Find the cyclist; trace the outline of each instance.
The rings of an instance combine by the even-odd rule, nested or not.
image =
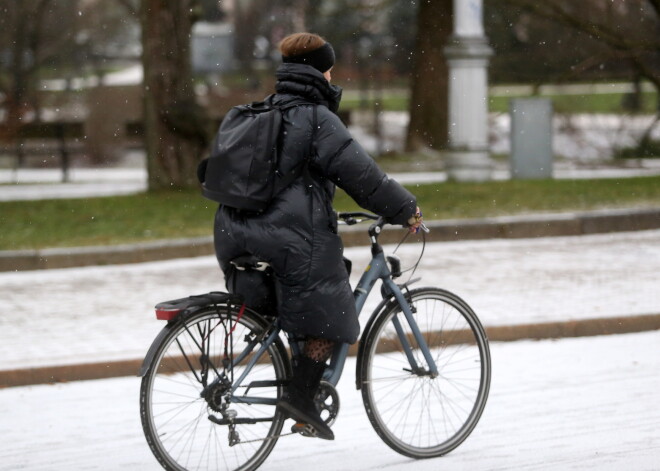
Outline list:
[[[318,389],[327,361],[336,342],[355,343],[359,329],[352,291],[349,284],[349,272],[343,258],[343,245],[337,233],[337,219],[331,205],[336,185],[344,190],[362,207],[386,218],[390,223],[403,225],[415,230],[421,225],[421,215],[414,196],[382,171],[350,134],[336,114],[341,97],[341,88],[330,83],[335,57],[332,46],[317,34],[297,33],[284,38],[279,45],[283,62],[276,71],[274,104],[284,104],[301,98],[316,105],[302,105],[287,109],[284,113],[279,169],[283,175],[305,161],[313,141],[315,150],[309,161],[309,171],[275,196],[266,212],[252,213],[220,205],[215,217],[214,234],[216,255],[228,281],[232,272],[231,261],[249,254],[269,264],[273,271],[277,311],[283,330],[305,340],[303,355],[293,361],[293,377],[278,405],[292,419],[314,427],[317,437],[334,440],[334,433],[321,418],[313,400]],[[258,285],[243,290],[259,290]]]

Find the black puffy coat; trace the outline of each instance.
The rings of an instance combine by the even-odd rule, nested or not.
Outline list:
[[[390,222],[403,225],[415,213],[416,203],[414,196],[384,173],[353,138],[335,113],[342,90],[328,83],[320,72],[310,66],[301,64],[282,64],[278,69],[275,102],[281,104],[302,98],[322,106],[302,105],[284,111],[283,131],[279,166],[281,173],[286,174],[307,157],[313,133],[316,150],[310,161],[311,189],[305,190],[305,177],[300,177],[276,196],[267,210],[260,214],[246,213],[221,205],[216,214],[214,235],[216,254],[223,270],[227,275],[230,260],[248,253],[268,262],[274,270],[278,312],[283,330],[302,336],[311,336],[349,343],[356,342],[359,331],[353,296],[342,255],[343,245],[337,233],[336,217],[331,205],[336,185],[346,191],[361,207],[388,218]],[[312,127],[314,107],[317,115],[317,129],[313,132]]]

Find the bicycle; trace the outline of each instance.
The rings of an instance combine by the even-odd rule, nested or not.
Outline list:
[[[276,316],[259,314],[246,307],[239,296],[222,292],[211,293],[164,302],[156,305],[156,318],[168,321],[150,347],[139,373],[141,377],[140,406],[142,425],[148,444],[161,465],[168,470],[201,469],[254,470],[263,463],[280,437],[295,433],[310,434],[314,431],[295,424],[290,433],[281,434],[286,418],[275,406],[291,374],[291,358],[300,353],[302,341],[280,331]],[[399,257],[385,255],[377,240],[386,221],[368,213],[352,212],[337,215],[340,220],[350,225],[369,219],[377,221],[369,226],[372,258],[354,291],[357,313],[361,311],[368,295],[380,278],[382,299],[365,326],[358,345],[355,387],[360,391],[368,418],[381,440],[400,454],[417,459],[442,456],[459,446],[470,434],[481,417],[489,392],[491,369],[488,341],[482,325],[470,307],[456,295],[438,288],[408,288],[416,279],[399,285],[394,282],[402,273]],[[315,402],[327,424],[333,425],[339,410],[339,398],[335,389],[343,370],[349,347],[343,343],[335,348]]]

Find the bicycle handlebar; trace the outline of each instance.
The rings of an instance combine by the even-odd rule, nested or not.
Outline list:
[[[347,225],[354,225],[366,219],[375,220],[383,219],[383,224],[385,223],[384,219],[374,214],[363,212],[337,212],[337,218],[339,222],[343,222]]]
[[[374,214],[360,211],[354,212],[338,212],[337,215],[338,222],[342,222],[348,225],[354,225],[367,219],[378,221],[373,225],[381,228],[388,223],[384,218]],[[426,233],[429,233],[430,231],[427,226],[421,222],[420,229]]]

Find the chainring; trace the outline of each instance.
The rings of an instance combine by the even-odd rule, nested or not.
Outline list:
[[[333,385],[325,381],[321,381],[319,389],[314,399],[315,404],[322,418],[327,425],[330,426],[335,423],[340,407],[339,395]]]

